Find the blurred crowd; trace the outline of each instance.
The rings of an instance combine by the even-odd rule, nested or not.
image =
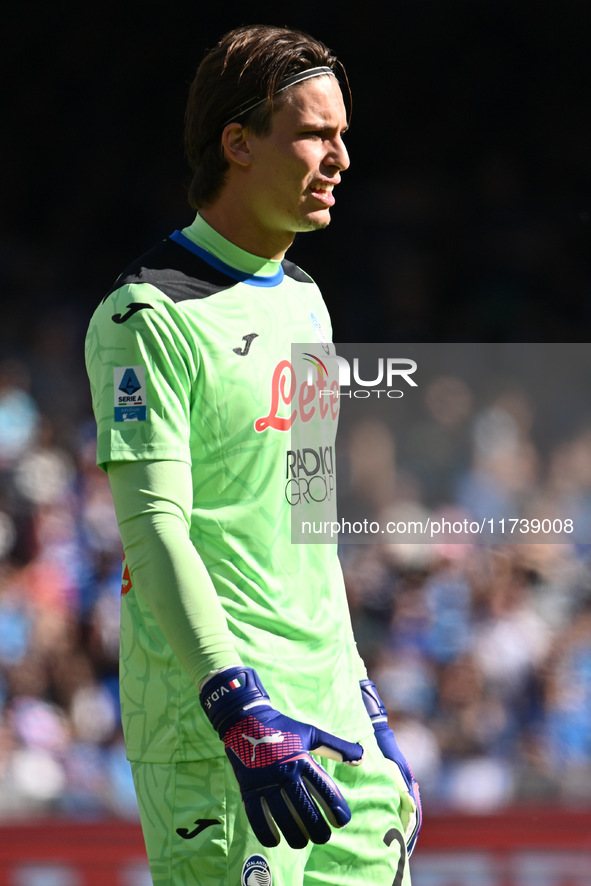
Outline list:
[[[52,373],[52,366],[62,367],[67,378],[68,351],[62,351],[60,361],[44,361],[42,369],[11,357],[0,364],[0,818],[47,813],[136,815],[136,804],[121,734],[117,680],[121,549],[107,480],[95,465],[95,429],[91,420],[72,426],[75,409],[67,426],[59,422],[59,404],[73,406],[75,393],[83,397],[84,381],[77,372],[60,392],[60,373]],[[56,405],[51,418],[40,409],[44,389]]]
[[[515,803],[578,804],[588,807],[591,802],[591,556],[589,550],[569,550],[556,545],[489,547],[454,544],[431,546],[427,555],[419,557],[410,548],[357,546],[345,556],[345,571],[359,646],[388,709],[399,743],[408,755],[421,786],[426,808],[487,812]]]
[[[349,536],[342,548],[342,559],[356,634],[361,652],[388,708],[398,739],[412,761],[427,806],[486,812],[513,803],[591,804],[591,520],[591,420],[582,401],[577,425],[555,427],[555,434],[536,434],[545,424],[525,395],[505,392],[481,403],[471,396],[470,385],[462,378],[440,377],[425,386],[420,414],[408,428],[385,420],[393,408],[343,428],[345,469],[337,485],[347,519],[408,527],[413,520],[447,525],[448,532],[410,537],[405,531],[390,535]],[[546,527],[547,532],[507,533],[501,540],[470,533],[455,534],[448,528],[495,523],[495,533],[504,517],[507,526]],[[556,535],[548,530],[563,527],[570,518],[575,531]],[[560,410],[560,398],[555,398],[552,414]]]

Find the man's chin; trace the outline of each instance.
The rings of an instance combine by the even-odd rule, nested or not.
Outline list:
[[[325,228],[330,224],[331,218],[330,213],[326,210],[319,213],[311,214],[304,219],[301,231],[308,231],[321,230]]]

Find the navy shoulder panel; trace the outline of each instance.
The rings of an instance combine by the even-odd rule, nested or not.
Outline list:
[[[313,279],[295,264],[288,260],[284,259],[282,262],[282,266],[284,270],[285,275],[288,276],[298,282],[307,283],[314,283]]]
[[[221,271],[213,267],[197,256],[168,238],[167,238],[130,264],[122,273],[104,297],[103,302],[115,291],[124,285],[138,283],[152,284],[176,303],[190,299],[202,299],[234,286],[236,282]]]

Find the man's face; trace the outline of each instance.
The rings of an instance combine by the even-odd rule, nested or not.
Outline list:
[[[270,244],[264,255],[277,244],[277,252],[285,251],[292,241],[295,233],[326,227],[330,221],[330,210],[334,203],[333,187],[340,182],[340,172],[348,168],[349,158],[342,137],[347,128],[347,116],[341,91],[336,78],[330,75],[321,75],[290,88],[286,103],[273,115],[271,133],[262,137],[247,135],[252,155],[249,185],[251,223],[259,227],[261,237]]]

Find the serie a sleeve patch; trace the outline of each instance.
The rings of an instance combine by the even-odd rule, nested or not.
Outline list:
[[[147,416],[146,373],[144,365],[143,366],[114,367],[114,418],[115,422],[145,421]]]

